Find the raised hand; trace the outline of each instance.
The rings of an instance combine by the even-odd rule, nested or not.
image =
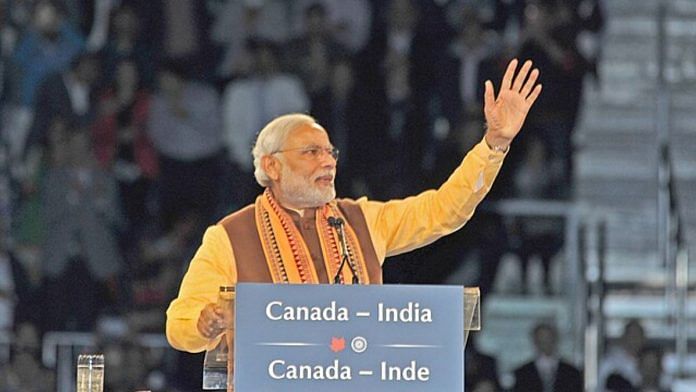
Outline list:
[[[485,81],[484,106],[484,111],[488,127],[485,137],[487,143],[492,147],[506,149],[519,132],[531,107],[538,97],[542,89],[541,84],[535,84],[540,72],[536,68],[530,71],[532,67],[532,60],[527,60],[516,75],[515,74],[518,64],[518,59],[513,59],[507,66],[497,98],[494,94],[494,86],[490,80]]]

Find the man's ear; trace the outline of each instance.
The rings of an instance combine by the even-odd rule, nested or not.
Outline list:
[[[280,167],[281,164],[278,159],[270,155],[266,155],[261,158],[261,165],[265,172],[272,181],[278,181],[280,177],[281,168]]]

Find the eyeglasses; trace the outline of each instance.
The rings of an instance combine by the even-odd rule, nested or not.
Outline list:
[[[329,155],[335,160],[338,160],[339,155],[339,151],[336,147],[332,147],[306,146],[308,147],[290,148],[292,149],[279,150],[270,154],[282,153],[292,151],[299,151],[301,156],[310,159],[316,160],[320,158],[324,152]]]

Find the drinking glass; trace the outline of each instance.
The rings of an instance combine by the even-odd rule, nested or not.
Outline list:
[[[78,356],[77,365],[77,369],[76,392],[103,392],[104,372],[104,358],[103,354],[83,354]]]

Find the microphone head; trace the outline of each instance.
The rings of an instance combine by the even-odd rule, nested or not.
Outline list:
[[[338,228],[339,227],[344,224],[344,222],[342,218],[338,217],[339,218],[331,216],[327,218],[327,219],[330,226]]]

